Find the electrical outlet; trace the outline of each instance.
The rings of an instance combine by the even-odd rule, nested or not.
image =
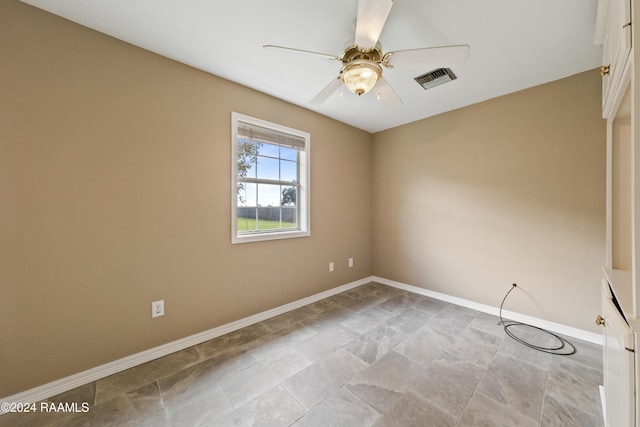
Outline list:
[[[329,271],[332,272],[334,271],[334,264],[335,263],[331,262],[329,264]]]
[[[348,261],[348,267],[351,268],[353,267],[354,263],[353,258],[349,258]]]
[[[152,318],[163,316],[164,316],[164,300],[158,300],[160,301],[156,301],[152,302]]]

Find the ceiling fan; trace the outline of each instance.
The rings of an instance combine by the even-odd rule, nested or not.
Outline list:
[[[344,84],[348,90],[357,95],[362,95],[374,89],[379,100],[391,105],[402,105],[402,101],[382,75],[382,66],[388,69],[397,68],[415,68],[436,62],[449,65],[463,64],[469,57],[470,47],[466,45],[455,45],[391,51],[383,54],[381,46],[378,40],[393,4],[392,0],[359,0],[357,14],[355,38],[354,44],[347,47],[340,56],[281,46],[271,45],[264,45],[263,47],[289,50],[304,53],[323,56],[332,60],[340,61],[342,65],[338,76],[334,79],[311,100],[309,104],[315,106],[321,105],[337,90]]]

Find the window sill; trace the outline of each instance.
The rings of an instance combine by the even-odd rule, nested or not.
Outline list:
[[[262,241],[278,240],[285,239],[306,237],[310,237],[310,231],[301,231],[298,230],[294,231],[282,231],[270,233],[266,233],[246,234],[236,236],[232,236],[232,244],[246,243]]]

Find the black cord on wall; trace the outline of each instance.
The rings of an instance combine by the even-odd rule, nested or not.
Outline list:
[[[530,348],[546,353],[558,355],[571,355],[576,353],[576,347],[567,340],[545,329],[524,323],[513,321],[505,321],[502,316],[502,312],[504,304],[508,296],[517,286],[515,282],[504,297],[500,306],[500,313],[499,311],[500,320],[499,324],[503,325],[504,330],[507,335],[516,341]],[[518,337],[511,329],[517,326],[522,326],[540,331],[548,335],[553,337],[557,340],[558,344],[550,347],[539,346],[526,341],[522,338]]]

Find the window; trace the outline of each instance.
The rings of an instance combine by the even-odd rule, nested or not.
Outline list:
[[[233,112],[232,117],[232,243],[236,243],[309,236],[309,148],[310,137],[307,133]]]

